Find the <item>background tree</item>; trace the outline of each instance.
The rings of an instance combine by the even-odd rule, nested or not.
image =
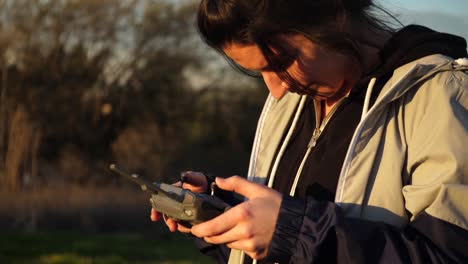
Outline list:
[[[265,94],[259,82],[251,81],[239,82],[237,73],[229,70],[200,42],[194,27],[195,4],[191,1],[137,0],[131,1],[102,1],[2,0],[0,4],[1,91],[0,98],[0,185],[13,189],[29,186],[73,183],[102,185],[120,181],[106,172],[109,162],[117,162],[127,168],[160,180],[172,180],[184,169],[204,170],[226,175],[245,173],[255,121]]]

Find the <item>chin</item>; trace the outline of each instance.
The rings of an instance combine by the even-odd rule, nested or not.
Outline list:
[[[286,94],[284,93],[280,94],[271,94],[275,99],[279,100]]]
[[[286,90],[270,91],[270,93],[274,98],[279,100],[280,99],[288,92],[287,88]]]

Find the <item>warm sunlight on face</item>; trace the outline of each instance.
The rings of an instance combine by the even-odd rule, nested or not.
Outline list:
[[[301,35],[281,37],[291,49],[294,49],[296,55],[294,61],[287,69],[287,73],[301,86],[305,88],[304,92],[290,86],[291,85],[280,78],[277,73],[270,70],[268,63],[261,51],[256,45],[242,45],[234,43],[227,45],[223,50],[225,54],[240,66],[250,71],[255,71],[261,74],[272,96],[278,99],[282,97],[288,90],[303,94],[308,94],[312,91],[316,100],[331,100],[340,98],[346,95],[359,77],[360,73],[359,63],[353,58],[348,57],[341,54],[331,52],[319,47]]]

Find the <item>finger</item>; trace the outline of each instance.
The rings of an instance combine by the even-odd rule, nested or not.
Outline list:
[[[206,237],[210,237],[222,234],[235,227],[237,223],[243,220],[250,218],[249,214],[245,208],[245,203],[241,203],[222,214],[210,220],[196,225],[192,227],[192,233],[196,236],[201,238]]]
[[[186,227],[182,225],[178,224],[178,231],[184,233],[191,233],[191,228]]]
[[[268,250],[265,248],[261,248],[257,246],[255,246],[254,242],[251,240],[239,240],[241,241],[237,241],[230,243],[226,244],[227,247],[233,249],[241,250],[243,251],[249,256],[253,259],[258,260],[263,258],[266,257]]]
[[[170,231],[173,232],[178,231],[184,233],[190,233],[191,231],[191,229],[179,224],[174,220],[165,215],[163,215],[164,220]]]
[[[236,225],[235,227],[221,234],[213,236],[205,237],[204,238],[205,241],[212,244],[227,244],[232,243],[236,241],[243,241],[252,237],[253,235],[252,231],[248,229],[246,225]]]
[[[197,185],[201,183],[205,180],[205,177],[203,173],[190,171],[184,171],[186,172],[182,172],[182,176],[185,178],[185,182],[188,183],[192,184]]]
[[[150,217],[153,222],[155,222],[159,221],[162,215],[162,214],[158,212],[153,208],[152,207]]]
[[[177,222],[170,218],[165,215],[163,215],[163,218],[166,224],[170,231],[171,232],[176,232],[178,230],[178,226]]]
[[[197,172],[188,171],[182,173],[183,177],[185,177],[185,181],[182,187],[193,191],[200,192],[204,192],[207,188],[207,184],[208,186],[207,180],[204,174]]]
[[[262,193],[268,187],[255,183],[251,182],[246,179],[239,176],[233,176],[225,179],[218,177],[216,179],[216,183],[219,188],[225,190],[234,192],[242,195],[248,198],[251,198],[257,196]]]

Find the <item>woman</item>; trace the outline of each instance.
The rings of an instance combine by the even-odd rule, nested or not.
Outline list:
[[[468,194],[467,136],[468,118],[468,64],[466,58],[466,43],[464,39],[418,26],[411,26],[395,31],[372,13],[374,7],[373,0],[201,0],[198,16],[198,26],[203,39],[244,72],[260,74],[270,92],[259,121],[247,180],[237,177],[216,180],[219,187],[245,196],[246,200],[218,217],[187,230],[168,218],[166,222],[172,231],[190,232],[207,243],[200,243],[202,252],[216,257],[219,262],[227,262],[229,247],[229,263],[245,263],[245,255],[265,262],[296,263],[383,263],[462,263],[467,261],[468,207],[464,201]],[[188,173],[190,183],[183,186],[198,191],[206,190],[207,182],[200,173]],[[159,217],[153,210],[151,219],[155,220]]]

